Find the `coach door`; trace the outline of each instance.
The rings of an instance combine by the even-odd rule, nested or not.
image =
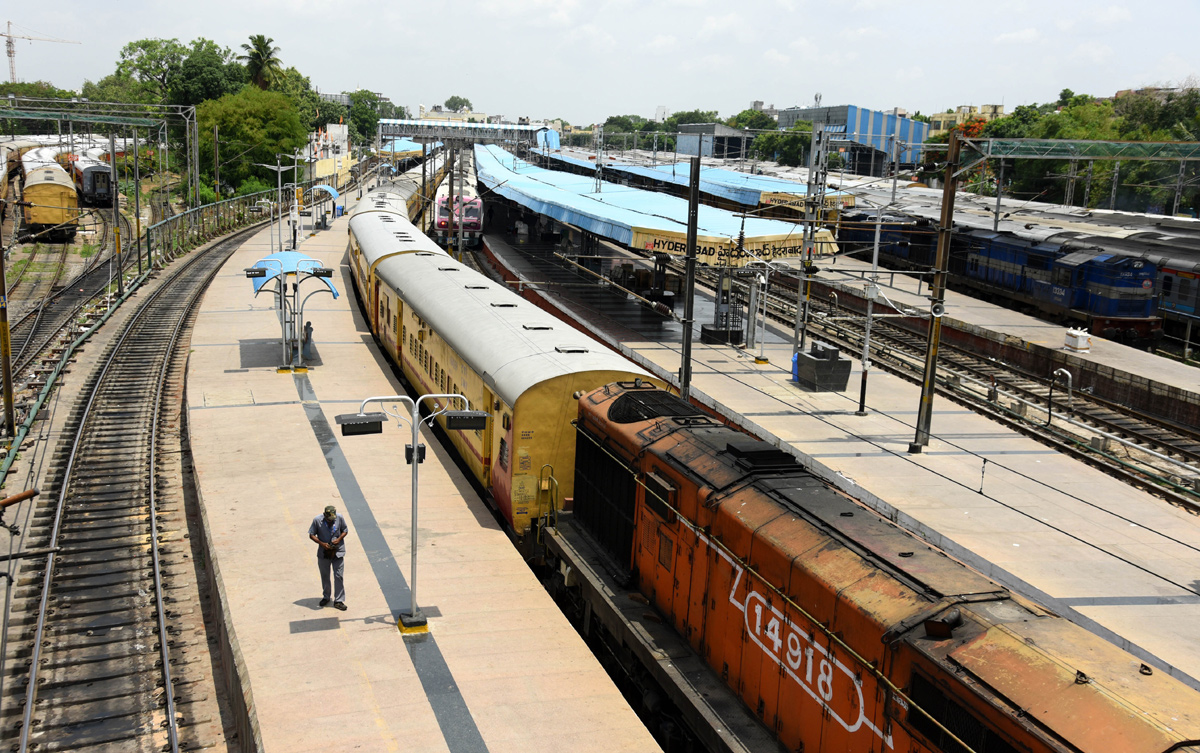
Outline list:
[[[485,427],[482,431],[480,451],[483,469],[482,478],[485,488],[491,485],[490,475],[492,462],[493,428],[496,423],[496,417],[493,412],[496,401],[494,396],[487,386],[482,386],[482,393],[483,405],[479,407],[491,415],[491,420],[487,421]]]

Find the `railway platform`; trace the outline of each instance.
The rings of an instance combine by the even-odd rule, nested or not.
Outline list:
[[[313,352],[307,373],[278,373],[279,325],[266,294],[254,300],[243,269],[270,253],[267,229],[237,250],[215,279],[197,315],[188,369],[187,418],[196,481],[201,498],[210,579],[223,610],[222,634],[227,668],[240,689],[233,699],[240,734],[251,736],[265,751],[387,750],[458,751],[653,751],[659,748],[603,669],[542,587],[454,462],[431,436],[428,455],[420,469],[419,602],[429,621],[428,634],[403,635],[396,616],[409,608],[410,468],[403,461],[408,428],[389,425],[380,436],[340,437],[333,416],[354,411],[366,396],[403,393],[360,316],[344,262],[347,218],[302,243],[299,250],[333,268],[341,298],[314,297],[304,312],[313,325]],[[347,519],[346,611],[320,607],[321,583],[307,527],[331,503]]]
[[[791,333],[774,328],[763,349],[769,362],[761,364],[736,347],[694,344],[692,396],[720,415],[798,456],[814,473],[994,579],[1060,613],[1192,685],[1200,687],[1200,588],[1195,577],[1200,563],[1200,519],[940,397],[935,399],[931,443],[922,454],[909,454],[919,402],[919,387],[875,369],[870,378],[866,416],[856,415],[861,365],[855,359],[847,392],[807,392],[790,379]],[[638,326],[638,304],[614,289],[582,295],[553,273],[544,253],[521,249],[512,237],[484,236],[488,252],[529,295],[536,295],[650,371],[672,380],[680,368],[681,350],[677,336],[660,325]],[[1063,328],[1057,327],[1041,332],[1044,338],[1060,338]]]
[[[959,331],[965,337],[1012,347],[1047,361],[1057,361],[1097,374],[1106,374],[1134,389],[1148,389],[1164,396],[1175,392],[1178,399],[1200,405],[1200,370],[1169,358],[1152,356],[1144,351],[1093,334],[1089,352],[1070,352],[1065,346],[1068,325],[1052,323],[951,290],[946,292],[946,319],[942,326]],[[925,312],[929,307],[929,287],[927,282],[903,273],[880,268],[880,286],[891,301]],[[841,257],[832,263],[817,261],[821,271],[817,278],[830,286],[846,292],[859,293],[863,286],[863,275],[870,272],[870,263],[853,258]]]

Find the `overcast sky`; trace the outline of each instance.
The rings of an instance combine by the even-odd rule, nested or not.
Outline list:
[[[16,40],[18,80],[47,80],[68,90],[111,73],[124,43],[146,37],[192,39],[200,35],[235,49],[257,32],[274,38],[284,65],[294,65],[324,92],[371,88],[412,109],[441,102],[454,93],[469,98],[478,112],[538,118],[560,117],[581,125],[618,113],[652,117],[660,104],[669,110],[714,109],[726,118],[760,99],[779,108],[810,103],[819,91],[825,105],[853,104],[874,109],[904,108],[927,113],[965,104],[1023,104],[1055,100],[1061,88],[1107,97],[1119,89],[1179,81],[1200,73],[1195,33],[1200,26],[1200,3],[1193,0],[1109,1],[1057,0],[999,2],[852,0],[448,0],[338,0],[205,0],[201,2],[122,0],[106,4],[62,1],[8,3],[5,15],[26,34],[79,40],[81,46]]]

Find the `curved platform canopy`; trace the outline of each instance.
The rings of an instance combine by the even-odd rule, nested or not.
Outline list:
[[[260,268],[266,270],[263,276],[250,278],[253,286],[255,296],[257,296],[268,282],[282,275],[295,274],[308,274],[316,276],[312,273],[324,268],[320,261],[295,251],[285,251],[272,254],[256,262],[250,269]],[[335,299],[340,295],[330,278],[324,277],[315,277],[326,285]]]
[[[314,193],[319,190],[323,190],[331,195],[334,200],[338,199],[340,195],[338,191],[331,186],[326,184],[320,184],[312,187],[309,191],[310,193]]]

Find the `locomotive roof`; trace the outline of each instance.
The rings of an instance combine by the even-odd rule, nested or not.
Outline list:
[[[515,294],[510,289],[489,279],[442,252],[406,254],[387,257],[376,267],[381,278],[397,291],[419,317],[461,357],[510,407],[533,386],[556,377],[587,371],[618,371],[650,378],[649,374],[583,333]]]

